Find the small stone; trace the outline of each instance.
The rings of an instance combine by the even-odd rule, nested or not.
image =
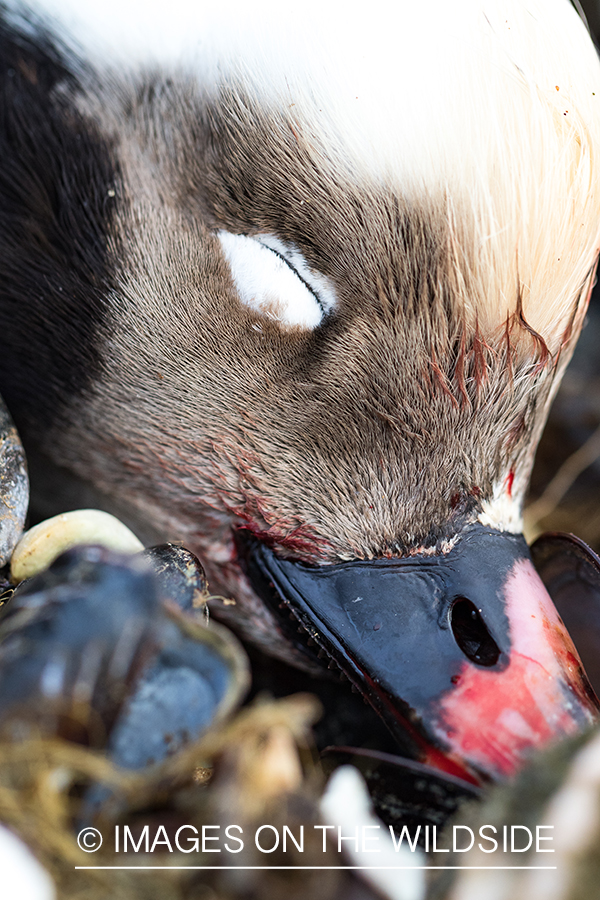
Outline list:
[[[12,582],[16,584],[48,568],[59,555],[72,547],[82,545],[99,545],[123,553],[136,553],[143,549],[141,541],[117,518],[103,511],[92,509],[81,509],[60,514],[44,521],[28,530],[19,541],[12,554],[10,576]]]
[[[0,567],[7,563],[22,533],[29,502],[29,481],[24,450],[13,422],[0,397]]]
[[[12,897],[22,900],[55,900],[56,894],[53,882],[49,874],[40,864],[23,841],[5,827],[0,824],[0,870],[2,874],[2,896],[7,898]]]
[[[209,596],[206,576],[203,568],[197,557],[191,551],[175,544],[168,543],[145,549],[142,554],[152,564],[158,580],[160,592],[163,598],[174,602],[185,612],[198,611],[206,615],[208,614],[207,601]]]

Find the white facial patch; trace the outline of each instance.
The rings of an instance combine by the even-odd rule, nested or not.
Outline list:
[[[296,246],[285,244],[271,235],[244,236],[221,231],[217,235],[230,268],[233,279],[241,300],[244,304],[274,321],[286,326],[295,326],[310,329],[317,327],[324,316],[334,305],[335,295],[331,281],[309,266]]]
[[[520,478],[518,483],[514,484],[509,493],[507,477],[503,477],[494,484],[493,496],[488,500],[484,500],[482,504],[482,510],[478,517],[478,521],[484,526],[516,534],[523,532],[522,501],[522,495],[528,483],[528,478]]]

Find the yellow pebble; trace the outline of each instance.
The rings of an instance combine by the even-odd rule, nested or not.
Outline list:
[[[11,560],[10,578],[13,583],[17,583],[48,568],[59,555],[74,546],[88,544],[98,544],[123,553],[134,553],[143,549],[143,545],[130,529],[115,517],[103,511],[92,509],[80,509],[57,515],[38,524],[25,532],[15,547]]]

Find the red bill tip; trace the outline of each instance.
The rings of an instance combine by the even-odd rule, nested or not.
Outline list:
[[[577,732],[598,718],[598,702],[588,682],[576,649],[531,561],[520,559],[513,567],[504,586],[505,608],[509,623],[511,646],[508,665],[485,669],[466,662],[454,680],[454,688],[445,693],[438,704],[435,731],[449,747],[451,755],[456,755],[481,771],[498,778],[509,776],[519,767],[531,751],[557,738]]]

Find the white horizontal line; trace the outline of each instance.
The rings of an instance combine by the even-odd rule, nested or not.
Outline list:
[[[431,869],[462,870],[556,870],[558,866],[75,866],[77,870],[215,870],[348,870],[427,870]]]

